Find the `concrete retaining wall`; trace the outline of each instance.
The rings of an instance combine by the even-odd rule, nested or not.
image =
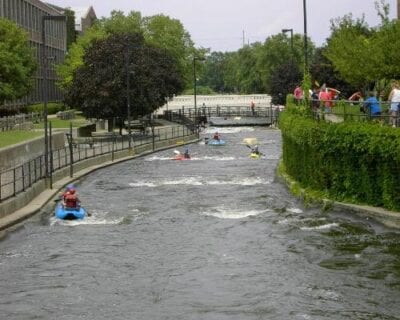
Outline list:
[[[0,149],[0,168],[3,170],[9,169],[22,164],[31,160],[44,154],[44,137],[39,137],[30,141],[7,147]],[[52,141],[53,149],[63,147],[65,146],[65,134],[62,132],[57,132],[52,134]]]

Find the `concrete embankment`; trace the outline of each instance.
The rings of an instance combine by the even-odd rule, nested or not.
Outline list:
[[[133,147],[132,149],[128,149],[116,152],[113,154],[105,154],[78,162],[73,165],[73,177],[70,177],[70,168],[64,168],[55,172],[53,176],[52,189],[48,188],[49,181],[41,180],[25,191],[12,198],[0,203],[0,230],[6,229],[32,216],[37,213],[42,209],[48,206],[49,208],[54,206],[54,201],[64,187],[71,182],[76,181],[96,170],[121,162],[129,160],[163,150],[173,148],[179,145],[194,143],[198,141],[198,137],[194,134],[189,136],[173,138],[161,141],[156,141],[153,150],[153,144],[151,143]]]

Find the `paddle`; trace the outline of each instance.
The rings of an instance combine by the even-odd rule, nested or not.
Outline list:
[[[176,150],[174,150],[174,153],[178,155],[180,154],[180,151]]]

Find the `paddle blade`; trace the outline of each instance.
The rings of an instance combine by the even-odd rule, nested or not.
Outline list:
[[[180,151],[176,150],[174,150],[174,153],[178,155],[179,153],[180,155]]]
[[[253,145],[258,144],[257,139],[258,138],[245,138],[244,140],[243,138],[243,143],[249,145]]]

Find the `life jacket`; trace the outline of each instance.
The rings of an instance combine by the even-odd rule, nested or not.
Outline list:
[[[74,208],[77,207],[77,198],[75,194],[71,194],[69,193],[65,195],[65,206],[70,208]]]

